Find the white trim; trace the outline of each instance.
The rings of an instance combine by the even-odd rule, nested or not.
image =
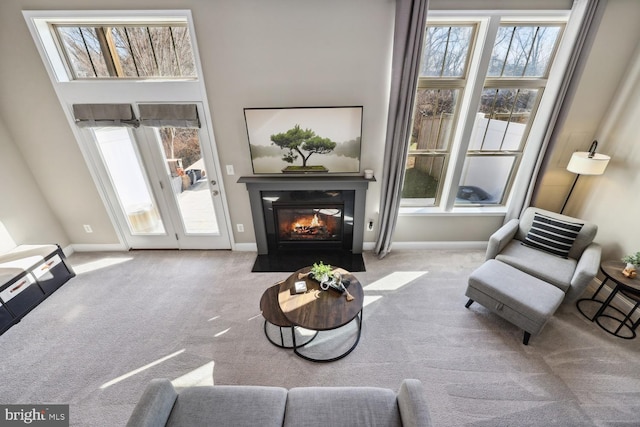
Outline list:
[[[431,242],[427,241],[417,242],[402,242],[394,241],[391,246],[391,250],[419,250],[426,249],[431,250],[435,249],[440,250],[467,249],[482,250],[486,250],[488,243],[487,241],[461,241],[457,242],[443,241],[435,241]],[[374,243],[368,242],[363,247],[369,247]]]
[[[484,216],[488,217],[493,216],[505,216],[507,210],[505,206],[485,207],[456,207],[449,211],[444,210],[442,207],[411,207],[405,206],[400,208],[399,212],[399,216],[442,216],[451,217],[462,216],[460,217],[471,216],[475,217]]]
[[[71,245],[65,246],[67,247],[62,248],[62,251],[66,257],[68,257],[72,255],[75,252],[73,246]]]
[[[232,243],[232,249],[233,251],[242,252],[257,252],[257,244],[255,243]]]
[[[91,252],[114,251],[128,251],[129,249],[126,245],[122,244],[71,244],[72,249],[76,252]]]

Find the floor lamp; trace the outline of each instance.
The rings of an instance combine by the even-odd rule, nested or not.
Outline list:
[[[575,179],[567,196],[560,212],[562,214],[577,182],[580,175],[602,175],[607,167],[610,157],[606,155],[596,153],[597,141],[594,140],[590,147],[589,152],[574,152],[567,166],[567,170],[576,174]]]

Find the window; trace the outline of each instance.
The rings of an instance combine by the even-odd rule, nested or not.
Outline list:
[[[83,25],[55,24],[51,27],[55,34],[73,79],[112,78],[192,78],[196,77],[194,57],[188,30],[185,24],[176,23],[163,25],[155,24],[122,25],[101,23],[100,25]]]
[[[527,145],[527,138],[541,100],[564,27],[564,21],[521,20],[511,17],[495,17],[448,21],[440,17],[427,22],[422,61],[415,100],[413,122],[402,195],[404,206],[496,206],[505,205]]]

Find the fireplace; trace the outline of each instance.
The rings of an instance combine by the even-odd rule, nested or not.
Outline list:
[[[355,190],[331,190],[327,191],[313,190],[295,190],[293,191],[261,191],[262,207],[269,253],[291,250],[340,250],[351,251],[353,246],[353,217]]]
[[[364,226],[364,207],[366,190],[369,182],[361,177],[328,176],[272,177],[241,177],[239,181],[246,184],[249,191],[258,255],[253,271],[293,271],[310,264],[320,261],[352,271],[363,271],[362,249]]]

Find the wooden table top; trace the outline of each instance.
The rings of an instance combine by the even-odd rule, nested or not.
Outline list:
[[[342,275],[343,280],[349,280],[348,292],[355,298],[348,302],[345,295],[330,289],[325,291],[321,290],[318,282],[306,276],[300,279],[298,273],[304,274],[310,272],[310,267],[305,267],[295,272],[279,285],[278,302],[285,317],[293,324],[305,328],[318,331],[335,329],[345,325],[354,319],[363,308],[364,293],[361,285],[355,276],[343,269],[337,269]],[[295,294],[295,281],[304,280],[308,291],[299,294]]]
[[[289,320],[283,314],[278,303],[278,298],[277,296],[279,292],[280,284],[275,284],[267,289],[263,294],[260,301],[260,308],[265,319],[269,322],[277,326],[284,327],[289,327],[293,326]]]
[[[637,275],[635,278],[629,278],[622,274],[622,271],[627,264],[621,261],[607,260],[601,264],[600,268],[603,273],[607,277],[623,287],[635,293],[640,293],[640,279]]]

